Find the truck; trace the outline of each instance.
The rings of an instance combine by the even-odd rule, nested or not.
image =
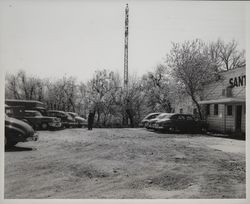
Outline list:
[[[42,115],[46,116],[47,114],[46,108],[44,104],[45,103],[43,103],[39,101],[31,100],[26,100],[10,99],[6,99],[4,103],[10,107],[20,106],[24,108],[26,110],[34,110],[39,111]]]
[[[10,117],[12,117],[23,121],[27,123],[33,127],[33,129],[38,130],[58,129],[59,128],[61,127],[61,122],[60,118],[45,116],[42,115],[41,112],[40,112],[36,110],[26,110],[25,107],[21,106],[10,106],[6,105],[5,108],[5,113]]]

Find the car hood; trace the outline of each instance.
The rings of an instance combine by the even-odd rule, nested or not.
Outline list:
[[[17,119],[10,117],[6,116],[5,119],[5,126],[11,126],[15,128],[19,128],[20,129],[28,135],[33,135],[34,133],[34,131],[32,127],[28,124],[27,123]]]
[[[85,119],[81,117],[77,116],[76,115],[75,120],[81,122],[86,122],[86,119]]]

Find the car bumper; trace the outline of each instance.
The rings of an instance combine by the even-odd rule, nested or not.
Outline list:
[[[155,129],[160,129],[158,130],[163,129],[164,129],[164,127],[158,124],[156,124],[155,127]]]
[[[37,133],[33,133],[35,134],[31,137],[26,138],[27,143],[29,141],[37,141],[39,137],[38,133],[36,132]]]
[[[155,127],[156,129],[161,130],[167,130],[172,126],[169,124],[156,124]]]
[[[54,123],[49,123],[49,125],[50,127],[59,128],[61,127],[61,123],[59,122],[52,122]]]

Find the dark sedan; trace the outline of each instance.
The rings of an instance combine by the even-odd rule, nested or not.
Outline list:
[[[161,119],[156,121],[155,124],[154,128],[157,130],[162,130],[174,132],[176,131],[179,132],[205,132],[207,129],[207,125],[205,121],[202,121],[194,118],[194,116],[190,114],[168,114],[170,115],[166,115],[165,117]]]

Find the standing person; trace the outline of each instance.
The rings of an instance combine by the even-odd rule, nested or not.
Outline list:
[[[92,112],[90,112],[88,116],[88,130],[92,130],[92,128],[94,120],[94,113]]]

